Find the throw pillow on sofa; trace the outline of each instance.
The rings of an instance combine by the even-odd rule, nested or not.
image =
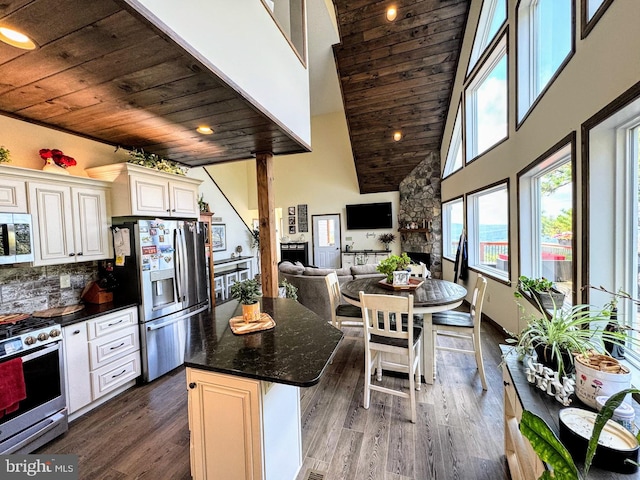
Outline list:
[[[306,267],[304,270],[303,275],[308,276],[325,276],[331,273],[335,272],[339,276],[351,275],[349,268],[337,269],[326,269],[310,267]]]
[[[301,266],[297,266],[292,263],[288,261],[284,261],[279,264],[278,268],[281,272],[293,275],[299,275],[303,273],[306,267]]]

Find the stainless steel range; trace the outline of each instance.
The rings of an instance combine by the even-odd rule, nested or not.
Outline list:
[[[29,453],[33,451],[68,430],[62,347],[62,332],[60,326],[53,319],[34,318],[30,317],[13,323],[0,323],[0,384],[3,380],[16,391],[12,400],[12,394],[7,387],[0,394],[0,400],[5,403],[0,405],[0,454]]]

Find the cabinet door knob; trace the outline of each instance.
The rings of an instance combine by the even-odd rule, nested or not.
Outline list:
[[[170,212],[170,209],[165,210],[168,212]]]
[[[192,383],[188,383],[190,384],[188,385],[190,389],[195,389],[196,387],[196,383],[194,382],[190,382]]]
[[[504,381],[503,379],[503,384],[505,387],[510,385],[510,382]]]
[[[81,252],[77,253],[78,256],[82,256],[83,254],[83,252]]]
[[[80,330],[76,330],[72,333],[75,335],[80,333]]]
[[[172,212],[176,212],[176,209],[172,209]]]
[[[75,253],[71,252],[72,253],[69,253],[70,258],[71,257],[75,256]]]

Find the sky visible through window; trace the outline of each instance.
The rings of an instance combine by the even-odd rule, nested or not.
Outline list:
[[[477,126],[477,155],[485,151],[505,137],[507,132],[507,57],[505,54],[487,77],[477,89],[477,107],[478,111]]]

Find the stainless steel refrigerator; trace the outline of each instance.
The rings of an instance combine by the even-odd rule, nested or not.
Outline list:
[[[203,227],[199,222],[186,220],[138,219],[119,222],[114,218],[114,245],[116,252],[114,275],[118,284],[114,291],[115,300],[138,303],[143,374],[142,380],[148,383],[184,363],[188,318],[208,308],[207,282]],[[130,253],[124,257],[124,265],[118,266],[118,250]]]

